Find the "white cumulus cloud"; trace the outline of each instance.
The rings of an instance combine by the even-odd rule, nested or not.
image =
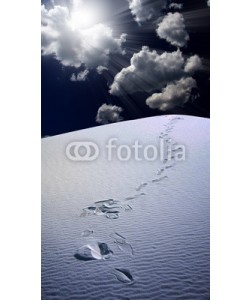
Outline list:
[[[71,76],[70,80],[74,82],[79,81],[86,81],[87,77],[89,73],[89,70],[85,70],[81,72],[80,72],[77,74],[73,73]]]
[[[96,118],[96,122],[100,123],[101,124],[105,124],[117,122],[122,121],[123,119],[120,115],[123,110],[121,107],[115,105],[111,105],[103,104],[98,110]]]
[[[146,99],[146,104],[152,108],[157,108],[161,110],[166,110],[185,103],[189,100],[190,94],[193,88],[196,87],[196,81],[191,76],[197,71],[203,69],[201,60],[198,55],[185,58],[179,49],[173,52],[164,52],[160,55],[154,50],[151,51],[148,47],[144,46],[140,52],[134,54],[128,67],[123,69],[116,75],[112,84],[110,87],[110,93],[117,96],[136,93],[137,92],[146,92],[150,94],[158,90],[161,93],[156,93]]]
[[[114,37],[111,29],[105,25],[99,23],[85,28],[79,20],[79,14],[73,14],[70,7],[57,5],[50,9],[46,9],[43,4],[41,7],[42,18],[41,16],[42,24],[42,55],[54,55],[56,59],[60,61],[65,66],[70,66],[79,67],[83,64],[88,68],[94,68],[100,65],[104,66],[108,64],[110,53],[123,53],[122,45],[126,39],[126,35],[124,34],[117,38]]]
[[[158,109],[162,111],[165,111],[173,108],[177,106],[181,106],[187,102],[189,101],[192,89],[197,87],[196,82],[193,78],[189,77],[185,78],[183,78],[178,81],[175,82],[168,85],[167,86],[167,87],[163,89],[161,93],[156,93],[151,96],[146,100],[146,104],[151,108],[154,109]]]
[[[104,71],[108,71],[108,68],[104,66],[98,66],[96,69],[97,73],[101,75]]]
[[[169,7],[170,9],[181,10],[183,8],[183,4],[182,3],[178,3],[172,2],[174,3],[170,3]]]
[[[161,90],[168,83],[175,80],[178,80],[184,76],[189,75],[185,73],[186,64],[189,60],[186,61],[182,53],[179,49],[173,52],[164,52],[160,55],[154,50],[151,51],[148,47],[144,46],[140,52],[134,54],[128,67],[121,70],[115,77],[110,89],[110,93],[113,95],[119,95],[125,92],[130,94],[137,92],[152,92],[156,90]],[[188,71],[194,70],[189,62]]]
[[[157,30],[156,30],[159,37],[163,39],[166,39],[166,41],[173,45],[177,47],[182,47],[186,45],[188,40],[189,40],[189,36],[185,28],[185,23],[183,15],[177,12],[173,13],[168,13],[161,22],[158,26]]]
[[[163,9],[166,8],[166,1],[162,0],[150,0],[152,1],[146,0],[128,0],[129,4],[129,9],[130,7],[131,12],[135,19],[139,24],[143,22],[148,21],[154,18],[159,17]]]
[[[187,61],[185,67],[185,69],[184,69],[186,73],[190,73],[191,74],[195,72],[203,69],[202,61],[200,57],[198,55],[194,55],[187,59]]]

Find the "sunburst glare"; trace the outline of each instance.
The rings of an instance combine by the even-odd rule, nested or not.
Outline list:
[[[97,7],[86,2],[87,1],[74,0],[73,3],[70,15],[70,24],[73,29],[78,30],[85,29],[90,27],[93,26],[99,22],[101,16],[99,10],[98,12],[98,7]]]

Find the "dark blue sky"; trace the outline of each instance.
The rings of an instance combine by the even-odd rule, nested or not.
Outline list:
[[[209,73],[210,41],[209,9],[205,0],[198,1],[183,1],[184,6],[181,12],[185,19],[186,28],[189,34],[190,39],[186,47],[182,49],[183,54],[188,55],[198,54],[205,61],[207,72],[198,72],[192,77],[196,79],[198,88],[196,92],[199,96],[198,98],[185,104],[184,107],[176,107],[169,111],[163,112],[155,109],[151,109],[145,104],[146,94],[142,92],[127,96],[131,98],[127,106],[119,97],[110,95],[109,86],[112,82],[112,78],[100,75],[94,70],[90,70],[87,80],[83,82],[74,82],[70,81],[71,74],[75,72],[76,68],[63,66],[60,61],[56,60],[53,55],[42,55],[41,60],[42,74],[42,101],[41,105],[42,111],[42,136],[50,136],[91,127],[100,125],[95,121],[98,108],[104,103],[120,106],[124,109],[122,115],[125,120],[165,114],[185,114],[206,117],[210,117],[210,92]],[[134,49],[135,52],[139,52],[142,46],[147,46],[160,52],[169,51],[174,51],[177,49],[164,41],[158,38],[155,29],[149,21],[143,26],[139,26],[134,20],[126,1],[122,0],[91,0],[105,5],[106,15],[105,24],[112,28],[115,36],[119,36],[125,32],[129,37],[123,46],[125,49]],[[129,66],[131,56],[134,54],[129,50],[126,55],[116,54],[110,54],[110,61],[117,61],[117,55],[124,65],[120,68]],[[43,1],[47,8],[52,7],[49,1]],[[84,64],[77,72],[85,69]],[[134,109],[129,109],[132,102]]]

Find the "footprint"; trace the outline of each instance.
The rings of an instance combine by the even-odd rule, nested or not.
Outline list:
[[[126,238],[120,234],[116,232],[115,233],[110,235],[111,237],[115,239],[119,239],[126,240]]]
[[[160,175],[164,172],[165,168],[160,168],[162,169],[158,169],[156,174],[159,175]]]
[[[172,145],[172,143],[171,145],[172,139],[166,139],[165,141],[169,146]]]
[[[102,212],[102,213],[113,212],[115,208],[116,211],[117,210],[122,207],[118,206],[109,206],[103,205],[99,207],[98,206],[98,210]]]
[[[82,214],[79,216],[83,217],[93,215],[96,213],[96,207],[94,206],[89,206],[91,207],[84,208]]]
[[[165,176],[155,179],[152,180],[152,183],[156,183],[161,181],[167,178],[168,178],[168,176]]]
[[[175,165],[169,165],[171,166],[166,166],[165,169],[169,169],[173,167]]]
[[[110,234],[110,236],[113,240],[114,238],[114,243],[117,244],[121,244],[126,243],[126,238],[119,234],[120,233],[115,232],[115,233]]]
[[[89,229],[88,229],[84,231],[83,231],[81,235],[83,236],[81,237],[88,237],[94,233],[94,231]]]
[[[176,121],[181,120],[185,120],[181,117],[176,117],[171,120],[176,123]]]
[[[106,212],[106,215],[105,213],[106,218],[111,219],[118,219],[119,217],[119,213],[121,212],[117,211],[108,211],[110,212]]]
[[[139,185],[136,189],[136,191],[140,191],[140,190],[148,185],[148,183],[143,183]]]
[[[78,249],[74,256],[76,259],[84,261],[97,260],[105,260],[111,258],[112,254],[113,256],[113,251],[109,248],[107,244],[102,242],[97,242],[91,241],[91,242],[85,245]]]
[[[96,215],[97,216],[105,216],[110,219],[117,219],[119,216],[120,211],[119,209],[123,208],[120,206],[113,206],[115,205],[119,202],[112,199],[108,200],[106,200],[95,202],[96,206],[91,206],[83,209],[83,214],[82,212],[81,217]]]
[[[152,182],[153,183],[159,182],[159,179],[153,179]]]
[[[114,273],[111,273],[116,276],[117,280],[125,284],[133,284],[135,281],[129,270],[125,269],[115,268]]]
[[[135,196],[128,196],[130,197],[126,197],[125,200],[131,200],[135,199]]]
[[[121,242],[115,241],[116,246],[117,244],[118,249],[126,253],[127,253],[132,256],[134,255],[134,250],[132,246],[130,245],[132,244],[130,244],[125,241]]]
[[[128,212],[133,210],[133,208],[131,207],[132,206],[128,204],[123,207],[123,208],[125,212]]]
[[[125,198],[126,201],[133,200],[141,196],[145,196],[147,194],[143,192],[141,192],[141,193],[133,195],[134,196],[129,196]],[[145,183],[144,186],[145,186],[149,183]]]
[[[114,234],[110,235],[114,240],[114,243],[117,245],[118,249],[124,252],[129,254],[130,255],[134,255],[134,250],[131,244],[126,241],[126,238],[119,234],[120,233],[115,232]]]
[[[103,200],[94,202],[97,206],[108,205],[113,205],[118,203],[119,201],[112,199],[106,199],[108,200]]]

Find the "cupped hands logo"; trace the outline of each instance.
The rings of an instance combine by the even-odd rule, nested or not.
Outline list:
[[[93,161],[97,159],[99,155],[100,151],[98,146],[96,143],[89,141],[85,141],[81,142],[72,142],[66,146],[66,156],[72,161],[80,161],[84,162]]]

